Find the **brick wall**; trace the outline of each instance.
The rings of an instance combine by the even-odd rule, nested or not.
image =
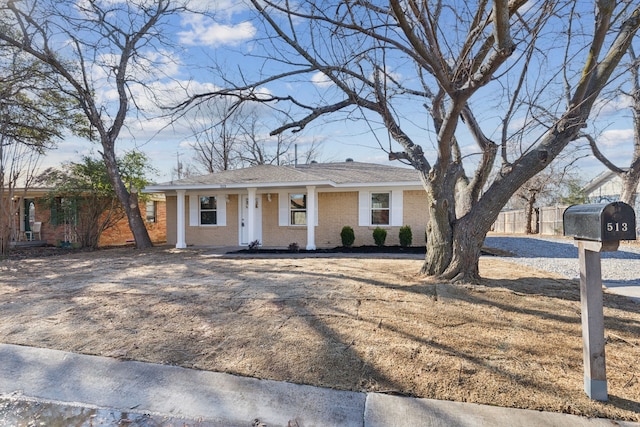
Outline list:
[[[42,222],[41,235],[41,240],[46,241],[50,245],[58,245],[63,241],[67,241],[72,234],[70,228],[63,225],[53,225],[51,222],[51,209],[41,200],[37,200],[36,204],[35,221]],[[129,228],[126,216],[113,228],[105,231],[102,235],[99,242],[99,246],[104,246],[123,245],[132,241],[133,236]],[[156,222],[153,223],[145,222],[152,242],[157,243],[162,243],[166,242],[167,206],[165,200],[158,200],[156,203]],[[143,218],[146,218],[146,207],[144,203],[140,203],[140,207]]]

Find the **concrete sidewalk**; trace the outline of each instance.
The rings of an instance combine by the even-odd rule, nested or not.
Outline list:
[[[151,414],[151,416],[178,418],[182,420],[197,420],[195,425],[220,426],[356,426],[360,427],[395,426],[605,426],[619,425],[628,427],[640,425],[632,422],[614,422],[604,419],[589,419],[571,415],[424,399],[409,398],[373,393],[348,392],[267,380],[262,380],[162,365],[75,354],[54,350],[0,344],[0,398],[34,400],[47,403],[113,409],[126,413]],[[108,425],[92,422],[92,425]]]

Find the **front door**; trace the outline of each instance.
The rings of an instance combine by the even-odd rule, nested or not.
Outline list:
[[[254,210],[254,226],[253,228],[254,236],[250,238],[248,223],[249,199],[248,195],[241,195],[239,199],[240,204],[239,209],[239,230],[240,228],[239,237],[240,245],[246,245],[255,240],[262,242],[262,195],[257,195],[252,207]]]

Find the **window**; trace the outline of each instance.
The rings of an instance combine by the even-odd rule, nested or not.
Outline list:
[[[307,201],[306,194],[289,194],[290,204],[290,225],[306,225],[307,221],[307,214],[306,210],[307,208]]]
[[[200,225],[217,225],[217,198],[213,196],[202,196],[199,198],[200,202]]]
[[[150,223],[155,223],[156,221],[156,202],[154,201],[147,201],[146,204],[146,221]]]
[[[390,193],[371,193],[371,225],[390,225]]]
[[[55,198],[51,206],[51,210],[50,223],[53,225],[62,225],[66,224],[77,225],[77,213],[79,201],[74,198]]]

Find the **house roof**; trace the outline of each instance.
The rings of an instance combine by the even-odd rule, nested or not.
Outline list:
[[[197,189],[241,188],[255,187],[259,188],[272,187],[284,187],[314,185],[318,186],[337,187],[421,185],[419,174],[414,169],[376,164],[353,162],[349,161],[338,163],[316,163],[294,166],[259,165],[252,167],[218,172],[206,175],[186,178],[165,183],[147,186],[144,191],[150,192]]]
[[[598,175],[590,181],[585,185],[584,185],[582,189],[586,194],[590,194],[602,186],[616,177],[617,175],[613,172],[609,170],[605,170]]]

